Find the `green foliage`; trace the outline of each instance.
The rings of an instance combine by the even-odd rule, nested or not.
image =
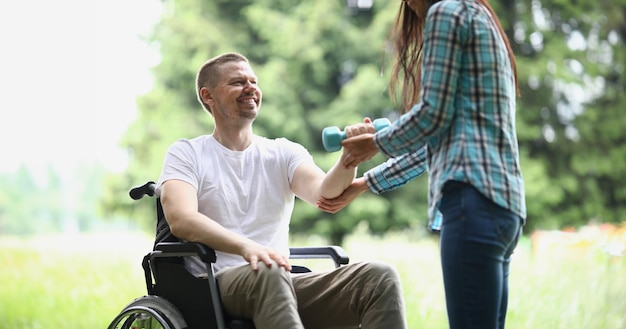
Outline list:
[[[523,160],[523,171],[527,181],[529,220],[531,227],[548,227],[578,226],[591,220],[617,222],[625,220],[626,204],[620,194],[625,183],[624,166],[620,165],[624,158],[623,127],[626,122],[617,112],[624,100],[624,46],[626,22],[623,11],[616,2],[579,1],[575,3],[564,1],[517,1],[519,23],[515,29],[510,30],[510,35],[515,35],[519,71],[522,96],[518,104],[518,132],[522,151],[528,158]],[[623,6],[626,2],[618,1]]]
[[[197,103],[193,84],[197,68],[207,59],[225,51],[237,51],[249,56],[264,93],[263,106],[254,128],[256,133],[270,137],[286,137],[306,146],[323,169],[329,169],[339,154],[327,154],[322,147],[319,134],[325,126],[343,126],[361,121],[364,116],[397,118],[398,112],[388,96],[388,75],[393,55],[384,48],[399,5],[398,1],[374,1],[371,9],[358,10],[341,1],[294,2],[285,0],[229,1],[171,0],[163,2],[165,10],[149,41],[160,49],[162,62],[154,68],[155,84],[153,90],[140,98],[138,119],[128,130],[123,142],[130,155],[130,166],[124,174],[107,177],[108,188],[101,206],[110,214],[121,213],[151,227],[154,216],[140,214],[153,212],[151,202],[136,203],[122,196],[133,185],[157,179],[165,150],[175,139],[212,133],[212,118]],[[624,101],[624,80],[626,25],[623,8],[626,1],[560,1],[500,0],[491,2],[512,42],[517,57],[521,97],[518,101],[518,133],[527,192],[529,232],[536,228],[552,228],[581,225],[591,220],[618,222],[626,219],[625,166],[621,165],[626,155],[623,128],[626,118],[618,114]],[[410,227],[425,227],[427,181],[426,176],[397,190],[378,196],[367,193],[337,215],[324,214],[309,205],[298,203],[292,222],[292,232],[322,234],[339,243],[358,223],[365,222],[373,234]],[[360,173],[385,160],[380,157],[361,166]]]

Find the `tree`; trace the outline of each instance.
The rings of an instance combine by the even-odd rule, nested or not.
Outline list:
[[[386,80],[378,74],[384,37],[388,32],[391,16],[390,6],[377,5],[365,11],[352,10],[344,3],[332,1],[294,3],[289,1],[215,1],[179,0],[166,2],[166,11],[151,40],[161,49],[162,61],[154,70],[156,84],[151,92],[139,99],[139,113],[137,121],[130,128],[123,142],[133,159],[126,174],[109,179],[110,187],[103,206],[111,213],[121,210],[136,216],[147,210],[142,207],[151,207],[148,202],[138,206],[120,197],[130,186],[158,177],[162,158],[168,145],[178,138],[210,133],[212,125],[209,115],[203,111],[195,98],[193,83],[196,70],[209,57],[225,51],[239,51],[250,58],[264,92],[263,111],[255,123],[255,132],[270,137],[283,136],[301,143],[308,148],[324,169],[329,169],[339,155],[324,152],[320,139],[322,129],[329,125],[344,125],[361,120],[363,115],[381,116],[392,111],[385,93]],[[313,207],[299,203],[294,214],[292,231],[310,230],[330,237],[338,244],[358,221],[372,219],[372,228],[382,231],[394,226],[395,216],[389,216],[391,202],[368,202],[369,207],[357,212],[359,218],[348,212],[337,215],[325,214]],[[363,31],[374,36],[373,41],[365,44],[362,35]],[[388,217],[387,224],[378,219]],[[386,11],[387,16],[375,16]],[[147,216],[146,222],[150,222],[152,216]]]
[[[611,2],[581,1],[574,2],[556,1],[518,1],[514,3],[499,2],[507,10],[501,11],[509,21],[509,34],[515,43],[520,73],[521,98],[518,111],[518,131],[524,159],[523,169],[527,182],[530,232],[534,228],[556,228],[582,225],[593,219],[611,222],[624,221],[624,168],[617,159],[624,154],[624,145],[619,143],[625,136],[620,127],[626,122],[621,116],[609,114],[623,101],[624,57],[624,1]],[[602,161],[608,157],[614,158],[611,162]]]
[[[342,1],[238,0],[234,1],[166,0],[163,17],[148,40],[161,51],[162,62],[154,68],[155,84],[153,90],[138,99],[139,111],[136,122],[130,127],[123,141],[131,160],[127,173],[107,178],[109,186],[102,207],[111,213],[122,211],[150,227],[154,226],[153,204],[149,202],[135,203],[125,196],[130,187],[158,177],[164,152],[175,139],[212,132],[213,123],[209,115],[202,110],[195,97],[193,82],[197,68],[208,58],[226,51],[241,52],[250,58],[264,93],[263,107],[255,125],[256,133],[270,137],[287,137],[306,146],[323,169],[329,169],[339,155],[324,152],[319,137],[325,126],[344,126],[361,120],[364,116],[396,118],[399,114],[387,92],[390,53],[385,45],[400,2],[375,0],[371,8],[359,8]],[[624,220],[624,166],[619,166],[626,146],[613,147],[624,139],[617,110],[623,101],[624,57],[624,0],[599,3],[585,0],[574,3],[559,0],[491,1],[513,43],[518,61],[522,97],[518,102],[518,131],[528,198],[529,230],[582,224],[594,216],[610,221]],[[365,194],[340,213],[331,216],[298,201],[292,222],[292,232],[310,232],[328,237],[332,243],[339,243],[359,222],[367,222],[370,232],[380,234],[394,229],[425,228],[427,180],[424,176],[395,191],[378,196]],[[385,160],[380,156],[360,167],[360,173]],[[613,165],[598,161],[611,156]]]

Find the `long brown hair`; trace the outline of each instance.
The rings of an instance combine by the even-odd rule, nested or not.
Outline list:
[[[424,31],[428,9],[435,3],[441,0],[421,0],[414,4],[415,12],[410,8],[406,2],[402,2],[394,25],[391,34],[391,39],[397,53],[397,59],[393,67],[391,74],[389,88],[390,94],[393,100],[396,101],[397,86],[401,87],[401,98],[404,111],[408,111],[411,107],[419,101],[419,95],[421,87],[421,71],[424,36]],[[474,0],[483,6],[488,10],[496,25],[502,38],[506,45],[514,75],[517,92],[519,97],[519,91],[516,62],[514,54],[507,36],[498,18],[487,0]]]

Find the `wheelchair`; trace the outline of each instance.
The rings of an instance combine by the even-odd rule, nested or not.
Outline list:
[[[142,262],[147,290],[147,295],[136,298],[122,309],[109,325],[109,329],[255,329],[251,320],[234,318],[225,313],[222,309],[213,267],[216,257],[215,251],[201,243],[184,242],[172,235],[166,222],[159,198],[155,197],[157,214],[156,237],[153,250],[145,255]],[[340,246],[319,246],[315,247],[290,247],[290,259],[329,259],[338,267],[349,263],[349,257]],[[183,263],[183,257],[198,256],[206,265],[207,273],[206,277],[197,277],[188,272]],[[135,201],[147,196],[154,197],[156,185],[152,180],[131,189],[129,195]],[[296,273],[311,272],[307,266],[292,265],[292,272]]]

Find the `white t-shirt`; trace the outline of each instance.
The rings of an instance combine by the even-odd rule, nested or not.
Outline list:
[[[193,139],[181,139],[172,144],[167,151],[162,170],[157,186],[157,195],[160,195],[160,188],[163,182],[173,179],[185,181],[195,187],[197,191],[199,212],[209,217],[227,229],[264,245],[289,254],[288,236],[290,219],[293,211],[295,196],[290,186],[295,169],[301,164],[306,162],[313,163],[313,159],[307,150],[300,145],[283,138],[271,139],[255,136],[250,146],[243,151],[235,151],[225,148],[211,135],[204,135]],[[246,264],[245,260],[239,255],[216,252],[217,256],[216,269]],[[193,260],[194,264],[187,264],[194,274],[207,271],[205,266],[197,260]]]

